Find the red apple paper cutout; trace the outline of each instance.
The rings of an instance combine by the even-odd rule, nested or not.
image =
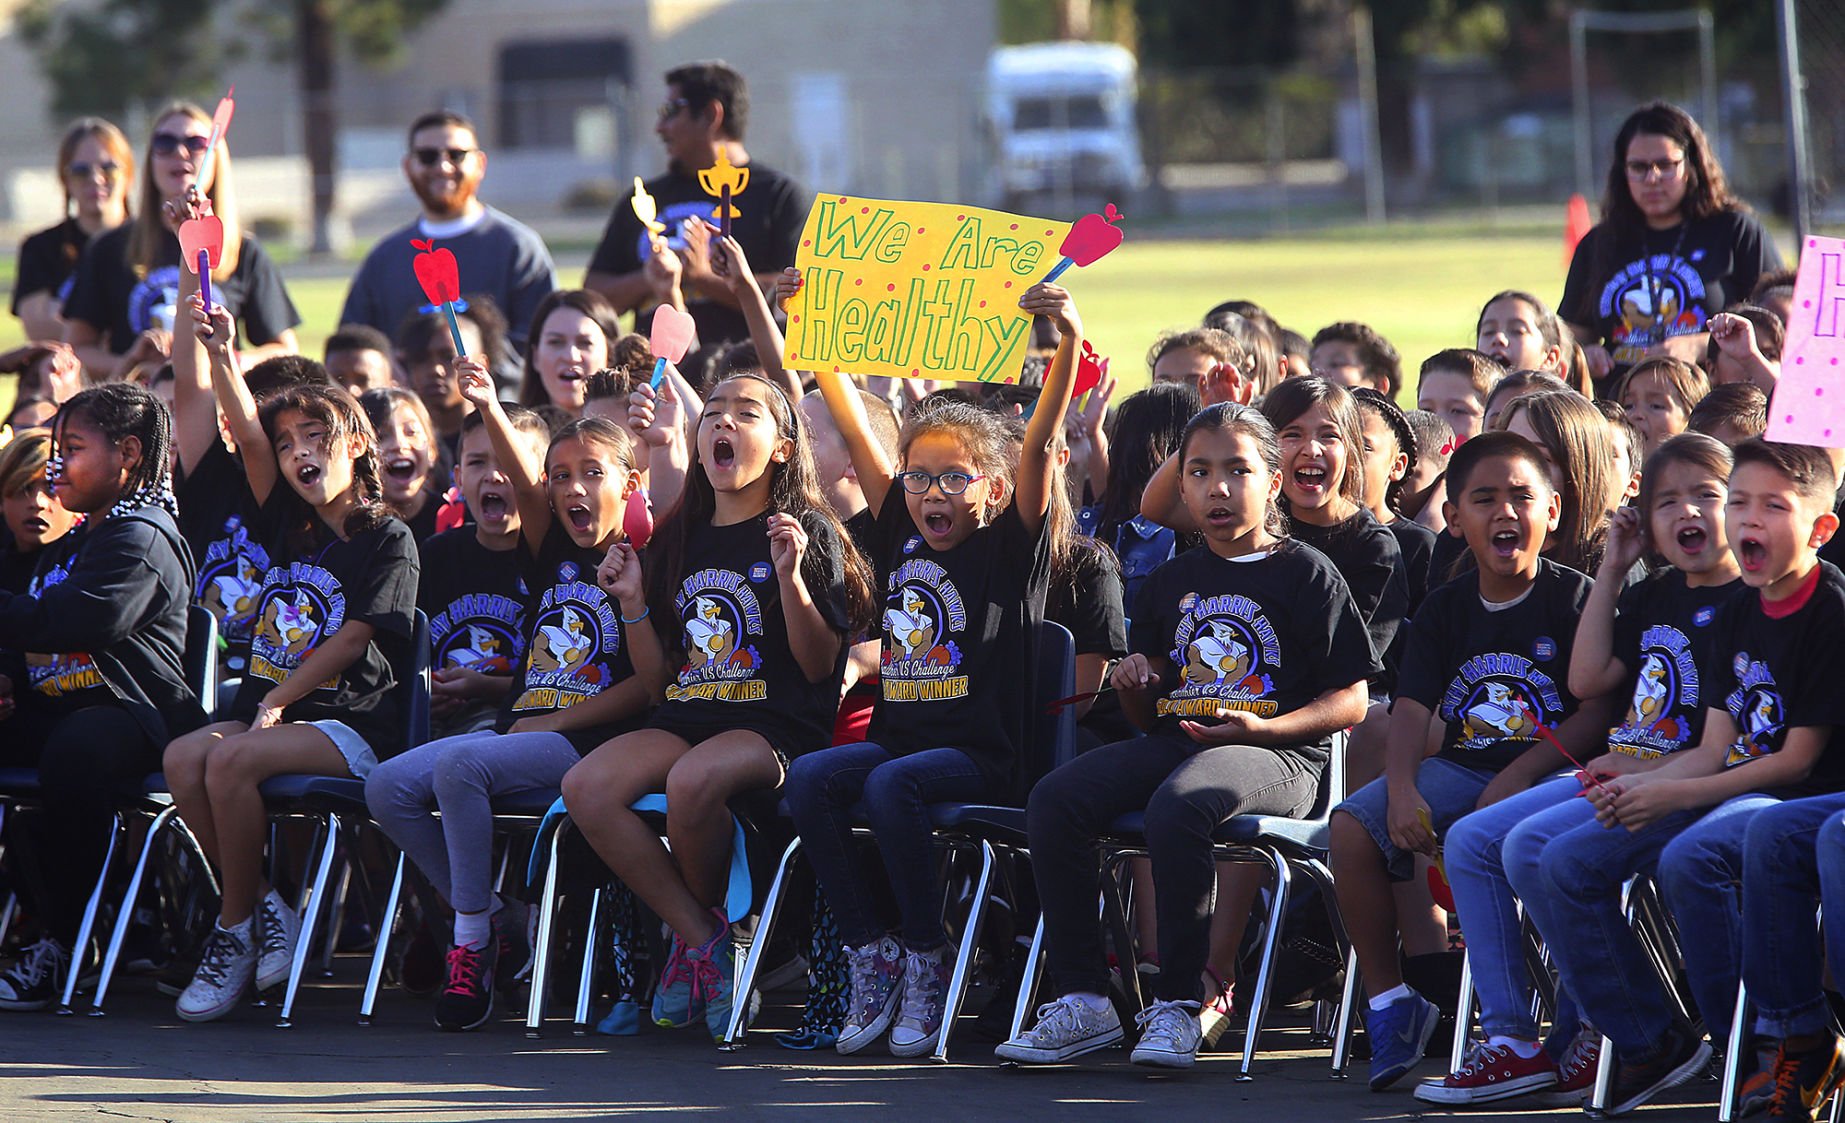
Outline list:
[[[1077,221],[1066,235],[1060,247],[1061,261],[1044,279],[1044,283],[1054,282],[1073,265],[1086,267],[1121,245],[1124,238],[1123,230],[1115,224],[1124,217],[1112,203],[1106,206],[1104,214],[1087,214]]]
[[[1082,348],[1072,389],[1071,399],[1076,399],[1098,386],[1108,369],[1110,360],[1097,354],[1086,339],[1082,343]]]
[[[190,272],[198,273],[199,253],[206,253],[208,264],[208,272],[219,267],[224,237],[224,229],[221,220],[214,214],[188,220],[180,226],[178,234],[182,250],[182,258]]]
[[[413,259],[413,268],[418,281],[430,303],[438,306],[452,303],[459,300],[458,264],[452,252],[445,248],[435,250],[433,240],[412,240],[412,246],[419,251]]]
[[[652,513],[645,496],[637,488],[627,499],[622,522],[624,535],[628,543],[637,550],[644,548],[650,539],[654,524]]]

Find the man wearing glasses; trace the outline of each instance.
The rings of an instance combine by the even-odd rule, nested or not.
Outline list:
[[[637,312],[637,330],[646,330],[650,310],[668,298],[672,277],[656,258],[677,257],[678,283],[704,348],[749,337],[748,328],[731,289],[711,268],[718,238],[688,218],[716,219],[718,199],[704,190],[697,174],[716,165],[721,154],[734,167],[748,169],[747,186],[734,200],[733,235],[765,290],[779,270],[794,264],[795,250],[811,199],[792,179],[750,158],[743,144],[750,100],[743,76],[720,61],[680,65],[665,75],[667,98],[659,108],[656,131],[666,151],[669,170],[643,184],[656,203],[664,233],[654,239],[634,213],[631,192],[618,201],[588,268],[584,287],[603,293],[619,312]]]
[[[393,338],[407,315],[429,310],[414,274],[411,239],[432,239],[455,255],[463,298],[489,297],[507,320],[507,354],[492,357],[490,364],[503,387],[516,387],[531,320],[540,301],[557,287],[555,269],[546,245],[533,230],[479,200],[477,194],[487,166],[487,154],[480,148],[473,123],[458,113],[438,110],[419,117],[409,128],[409,147],[402,161],[403,172],[422,207],[417,220],[389,234],[370,252],[356,274],[341,317],[341,325],[367,324]]]

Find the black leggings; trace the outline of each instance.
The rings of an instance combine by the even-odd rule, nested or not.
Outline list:
[[[104,860],[114,810],[139,796],[146,776],[159,768],[161,747],[152,744],[135,718],[119,707],[99,704],[63,715],[22,713],[0,726],[0,740],[7,742],[6,759],[16,764],[37,764],[40,776],[42,809],[8,817],[9,840],[16,845],[14,865],[22,880],[23,896],[36,905],[48,932],[69,947],[75,942],[85,906]]]
[[[1145,835],[1153,872],[1161,970],[1156,998],[1198,1002],[1207,954],[1216,871],[1210,836],[1226,819],[1241,813],[1299,816],[1312,807],[1324,765],[1304,752],[1244,746],[1200,747],[1185,737],[1149,735],[1091,750],[1046,776],[1030,794],[1027,818],[1032,866],[1044,914],[1047,958],[1057,993],[1106,993],[1108,974],[1096,908],[1100,869],[1099,839],[1118,816],[1145,808]],[[1123,954],[1123,970],[1132,970],[1132,959]]]

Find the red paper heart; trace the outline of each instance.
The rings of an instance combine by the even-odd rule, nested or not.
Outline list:
[[[1111,224],[1123,217],[1112,204],[1108,204],[1106,215],[1088,214],[1079,219],[1066,235],[1060,248],[1061,255],[1070,259],[1079,267],[1086,267],[1119,246],[1123,242],[1124,232],[1117,226]]]
[[[435,528],[438,533],[464,526],[466,519],[466,510],[464,501],[459,487],[452,487],[443,495],[443,501],[436,515]]]
[[[645,495],[638,489],[629,495],[623,515],[623,527],[624,535],[629,544],[638,550],[644,547],[650,539],[654,524],[653,516]]]
[[[182,224],[178,232],[182,250],[182,258],[188,270],[196,274],[198,266],[198,256],[201,251],[207,252],[210,270],[219,266],[224,236],[223,224],[218,217],[209,215],[191,219]]]
[[[435,249],[432,240],[413,240],[412,245],[419,251],[413,259],[413,267],[417,278],[430,304],[441,305],[457,301],[460,299],[457,261],[449,249]]]
[[[1098,386],[1108,367],[1109,360],[1097,354],[1086,339],[1084,339],[1072,390],[1072,398],[1078,398]]]
[[[662,304],[655,309],[650,331],[650,347],[656,359],[664,358],[676,364],[683,358],[695,334],[695,322],[689,313],[683,312],[670,305]]]

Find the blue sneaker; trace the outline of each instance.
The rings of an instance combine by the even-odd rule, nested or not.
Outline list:
[[[839,1035],[832,1030],[821,1028],[803,1027],[795,1030],[776,1035],[774,1039],[777,1044],[786,1049],[801,1051],[813,1051],[834,1049]]]
[[[675,933],[672,938],[669,952],[663,965],[652,1003],[652,1018],[655,1024],[668,1028],[684,1028],[695,1019],[693,974],[687,961],[688,949],[682,939]]]
[[[638,1034],[640,1018],[639,1005],[632,998],[624,998],[617,1001],[608,1015],[599,1021],[595,1027],[595,1032],[600,1035],[629,1036]]]
[[[1372,1053],[1369,1084],[1372,1091],[1383,1091],[1415,1068],[1424,1059],[1424,1053],[1440,1019],[1439,1008],[1414,992],[1391,1003],[1384,1010],[1368,1010],[1366,1025]]]
[[[734,944],[729,923],[725,920],[718,934],[708,943],[698,948],[687,948],[686,959],[693,976],[694,1002],[702,1000],[706,1025],[715,1042],[723,1043],[728,1033],[737,973]]]

